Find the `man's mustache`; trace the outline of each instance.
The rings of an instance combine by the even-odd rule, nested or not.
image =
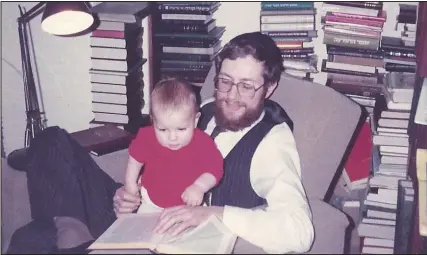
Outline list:
[[[245,107],[246,105],[246,104],[240,101],[236,100],[230,100],[224,99],[220,99],[220,102],[224,102],[229,105],[238,105],[240,107]]]

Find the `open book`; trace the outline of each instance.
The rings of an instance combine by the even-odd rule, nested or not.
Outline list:
[[[152,231],[156,225],[160,213],[151,213],[149,214],[128,214],[120,217],[87,249],[92,250],[106,250],[113,249],[117,250],[124,249],[147,249],[159,253],[163,253],[198,254],[203,253],[218,254],[231,253],[234,247],[237,237],[230,232],[221,222],[217,217],[212,216],[197,227],[190,228],[177,236],[171,236],[167,234],[158,235]]]

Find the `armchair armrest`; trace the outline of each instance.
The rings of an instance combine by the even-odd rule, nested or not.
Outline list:
[[[349,225],[349,220],[345,214],[322,200],[315,198],[309,200],[313,216],[313,221],[315,232],[315,237],[313,245],[308,254],[344,254],[344,249],[346,229]]]

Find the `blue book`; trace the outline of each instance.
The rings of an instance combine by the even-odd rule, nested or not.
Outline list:
[[[261,9],[264,10],[284,10],[303,9],[313,9],[314,7],[314,3],[312,2],[261,2]]]

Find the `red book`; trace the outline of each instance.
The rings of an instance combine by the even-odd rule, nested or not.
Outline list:
[[[328,13],[325,17],[325,21],[342,23],[355,24],[371,27],[383,27],[384,23],[385,22],[379,21],[366,19],[362,19],[353,17],[346,17],[343,15],[341,15],[339,16]]]
[[[386,21],[386,17],[380,17],[365,15],[357,14],[353,14],[337,12],[330,12],[331,15],[334,16],[347,18],[351,18],[363,20],[367,20],[380,22],[384,23]]]
[[[343,173],[343,177],[350,190],[358,186],[367,184],[370,174],[372,153],[373,143],[372,138],[372,134],[370,124],[368,119],[363,125],[356,139],[353,147],[346,162],[345,167]]]
[[[106,30],[96,30],[92,32],[92,36],[95,37],[112,38],[121,39],[125,38],[125,33],[124,31]]]

